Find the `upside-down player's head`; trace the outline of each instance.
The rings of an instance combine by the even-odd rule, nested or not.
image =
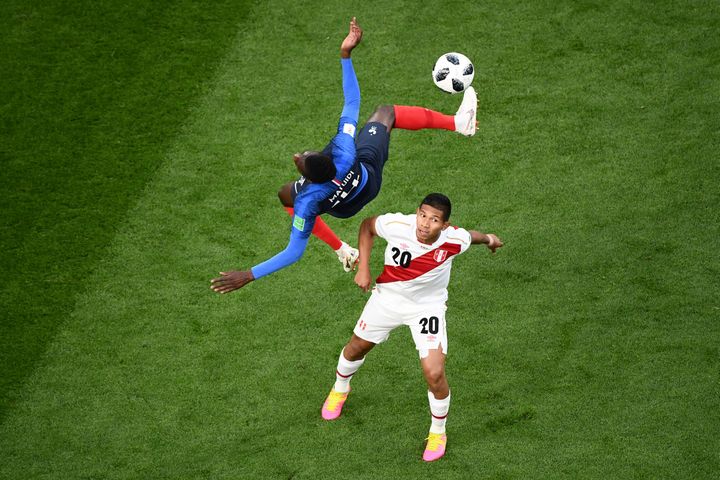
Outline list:
[[[336,169],[334,163],[330,157],[319,152],[313,151],[307,151],[300,154],[295,154],[293,158],[299,172],[307,179],[314,183],[324,183],[333,179],[336,174]]]

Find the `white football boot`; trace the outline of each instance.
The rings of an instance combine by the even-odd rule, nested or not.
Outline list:
[[[465,90],[462,102],[454,118],[456,131],[466,136],[473,136],[476,131],[477,98],[474,87],[469,87]]]
[[[342,241],[342,246],[335,251],[338,257],[338,259],[342,264],[345,272],[350,272],[354,267],[358,260],[359,256],[359,252],[357,249],[350,246],[346,243]]]

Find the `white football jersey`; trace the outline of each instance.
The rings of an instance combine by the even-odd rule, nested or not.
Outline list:
[[[444,302],[448,299],[447,287],[449,283],[452,261],[455,255],[465,252],[471,246],[471,236],[467,230],[451,226],[442,231],[437,241],[430,245],[422,243],[416,237],[416,214],[408,215],[397,213],[378,216],[375,225],[376,233],[387,241],[384,260],[385,266],[383,272],[376,280],[376,290],[379,295],[397,296],[416,304]]]

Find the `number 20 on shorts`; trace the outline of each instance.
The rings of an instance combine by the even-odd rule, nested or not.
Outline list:
[[[421,332],[423,334],[437,334],[439,331],[439,321],[438,317],[432,316],[428,318],[422,318],[419,322],[422,327]]]

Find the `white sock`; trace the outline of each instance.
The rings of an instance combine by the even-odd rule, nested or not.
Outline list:
[[[349,392],[349,388],[350,381],[353,375],[360,367],[364,362],[365,358],[355,361],[347,360],[344,356],[344,348],[339,357],[336,373],[336,381],[334,387],[335,392],[344,393]]]
[[[441,434],[445,433],[445,425],[450,403],[450,392],[447,397],[439,400],[435,398],[432,392],[428,391],[428,398],[430,406],[431,416],[431,422],[430,432],[433,433]]]

